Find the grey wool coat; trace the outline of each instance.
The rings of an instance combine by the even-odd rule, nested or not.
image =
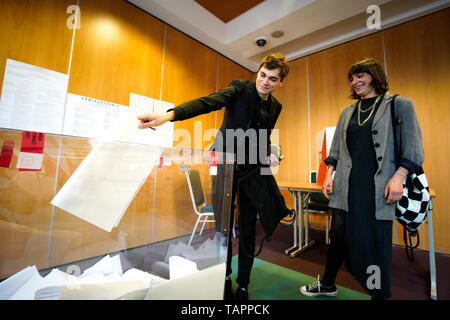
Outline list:
[[[396,115],[401,122],[400,137],[396,138],[401,141],[399,162],[395,163],[394,145],[392,124],[390,107],[392,99],[391,95],[385,94],[381,103],[374,117],[372,128],[372,138],[378,165],[374,178],[375,188],[375,211],[377,220],[394,220],[395,204],[386,205],[384,195],[384,188],[398,167],[402,166],[412,172],[416,171],[422,164],[424,160],[424,154],[421,130],[416,115],[412,101],[402,96],[397,96],[395,101]],[[349,179],[352,166],[352,161],[346,143],[348,124],[353,113],[357,107],[357,102],[344,109],[339,118],[328,157],[324,160],[327,165],[333,165],[335,169],[333,184],[333,192],[330,196],[329,206],[348,212],[348,199]]]

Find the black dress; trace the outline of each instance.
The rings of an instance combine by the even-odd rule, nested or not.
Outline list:
[[[349,205],[349,212],[345,216],[345,237],[349,252],[350,259],[349,264],[350,271],[371,296],[376,299],[385,299],[391,296],[390,283],[391,263],[392,255],[392,221],[375,220],[375,189],[374,176],[378,168],[372,135],[372,124],[382,99],[380,99],[369,119],[362,125],[358,124],[358,107],[355,108],[347,129],[347,145],[352,161],[352,168],[350,176],[348,201]],[[362,100],[361,110],[369,110],[360,114],[360,124],[369,117],[371,112],[369,108],[375,103],[376,97]]]

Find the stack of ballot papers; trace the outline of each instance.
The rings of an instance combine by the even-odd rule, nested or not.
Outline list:
[[[138,290],[144,290],[142,297],[143,298],[153,282],[160,283],[167,280],[137,269],[132,268],[123,273],[121,265],[120,256],[111,257],[107,255],[97,263],[79,275],[71,274],[60,270],[56,268],[52,269],[50,273],[43,277],[39,274],[36,266],[29,266],[0,283],[0,299],[5,300],[66,299],[94,299],[98,300],[111,299],[120,299],[121,297]],[[76,268],[71,268],[71,270],[76,270]]]
[[[201,300],[222,299],[225,273],[225,263],[220,263],[211,267],[199,269],[196,260],[204,262],[206,260],[217,262],[217,249],[215,240],[209,238],[196,249],[194,249],[181,242],[169,245],[165,259],[161,264],[167,264],[167,271],[169,280],[148,272],[133,268],[123,272],[119,253],[112,257],[107,255],[91,267],[81,272],[75,264],[68,267],[66,272],[54,268],[46,276],[42,277],[35,266],[29,266],[0,283],[0,300],[111,300],[115,299],[128,300],[141,300],[146,299],[163,300],[167,299],[176,300],[180,299]]]
[[[170,244],[166,254],[164,262],[168,264],[170,256],[180,256],[197,263],[199,269],[204,269],[205,267],[220,263],[221,261],[225,261],[227,252],[226,251],[226,247],[218,246],[215,238],[205,240],[200,246],[195,249],[180,241],[175,244]]]

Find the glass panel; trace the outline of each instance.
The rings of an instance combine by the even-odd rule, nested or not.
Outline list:
[[[0,143],[14,140],[14,152],[10,167],[0,169],[0,280],[17,274],[28,266],[35,266],[41,277],[49,278],[54,267],[65,276],[72,275],[71,281],[81,285],[76,288],[83,291],[92,266],[99,267],[104,278],[96,279],[99,290],[96,294],[95,299],[118,298],[128,286],[121,286],[119,291],[103,289],[104,282],[126,281],[121,277],[134,274],[131,278],[141,283],[137,287],[132,285],[127,292],[140,289],[140,295],[129,297],[157,299],[191,299],[196,293],[199,298],[211,298],[211,286],[218,298],[222,298],[228,238],[233,168],[233,155],[194,150],[163,148],[118,142],[102,143],[91,139],[46,134],[43,162],[41,171],[19,171],[16,166],[21,144],[21,131],[0,130]],[[136,193],[124,205],[125,210],[116,226],[109,231],[49,203],[69,180],[80,166],[86,168],[85,158],[96,150],[97,158],[100,144],[111,149],[111,157],[100,170],[91,172],[95,182],[94,195],[101,188],[114,186],[108,195],[114,204],[120,197],[115,188],[127,186],[136,177],[117,174],[116,163],[120,161],[126,164],[127,169],[134,170],[133,166],[149,167],[150,174],[144,175]],[[68,197],[80,204],[95,203],[99,215],[108,208],[109,202],[90,200],[84,194],[88,187],[86,183],[86,189]],[[208,284],[213,276],[218,286],[197,285],[197,291],[188,293],[180,288],[192,277],[196,277],[196,283],[205,278]],[[58,298],[76,299],[77,290],[61,291]],[[145,163],[147,155],[157,152],[153,163]],[[204,203],[200,203],[198,197],[190,190],[202,191]],[[52,299],[56,294],[38,290],[38,298],[42,298],[42,292]],[[202,232],[204,217],[221,222],[206,222]],[[34,298],[34,293],[28,292],[24,298]],[[100,173],[105,167],[112,171],[107,174]],[[112,261],[118,261],[119,268],[114,269]],[[149,279],[153,279],[152,284],[141,285]],[[218,191],[213,198],[213,185]],[[202,287],[210,288],[202,293]],[[192,181],[193,174],[199,179]],[[198,227],[193,231],[199,217]],[[141,277],[136,278],[136,271]]]

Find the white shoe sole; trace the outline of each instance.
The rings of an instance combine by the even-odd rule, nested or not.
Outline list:
[[[337,290],[333,292],[328,293],[326,292],[312,293],[307,291],[307,286],[303,286],[301,287],[300,288],[300,292],[304,295],[311,297],[324,296],[336,296],[337,294]]]

